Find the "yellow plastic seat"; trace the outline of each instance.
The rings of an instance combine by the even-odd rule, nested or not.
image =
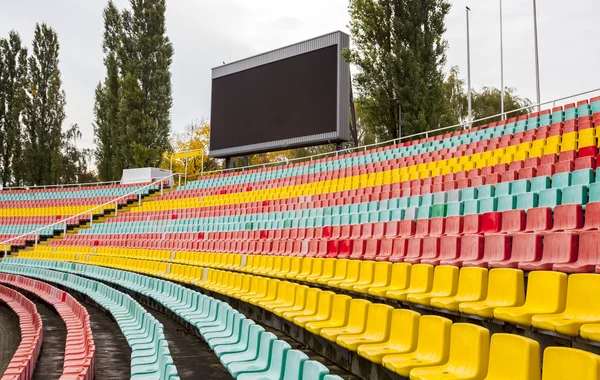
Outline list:
[[[417,344],[415,351],[402,354],[395,354],[384,356],[382,360],[382,365],[387,369],[404,377],[408,377],[410,372],[413,368],[440,365],[448,361],[450,341],[450,334],[452,323],[449,319],[436,316],[422,316],[419,320],[419,324]]]
[[[267,275],[273,277],[284,278],[287,273],[289,273],[291,264],[292,257],[288,256],[282,256],[281,259],[281,265],[279,269],[275,268],[271,271],[267,273]]]
[[[335,266],[334,273],[332,277],[324,277],[316,279],[315,282],[319,284],[325,285],[329,285],[329,281],[337,282],[341,281],[345,278],[347,270],[347,265],[350,260],[344,259],[335,259]]]
[[[464,267],[460,269],[456,295],[447,297],[435,297],[430,300],[430,305],[433,307],[453,311],[459,311],[459,303],[467,302],[480,301],[484,299],[487,293],[488,270],[484,268],[472,267]]]
[[[420,314],[414,311],[406,309],[395,309],[392,311],[390,332],[388,341],[380,343],[361,344],[357,350],[358,355],[368,360],[377,364],[381,364],[383,357],[388,355],[405,353],[414,351],[417,346],[417,336]]]
[[[240,299],[245,302],[248,302],[253,299],[258,298],[262,298],[266,296],[267,292],[268,285],[269,279],[264,277],[258,277],[256,280],[257,285],[255,290],[247,293],[241,296]]]
[[[256,305],[263,301],[272,301],[277,299],[277,294],[279,286],[281,282],[280,280],[272,279],[267,279],[267,286],[266,290],[263,294],[259,294],[253,297],[248,297],[245,301],[251,304]]]
[[[304,278],[311,275],[312,268],[314,263],[314,259],[312,258],[303,258],[301,267],[299,273],[291,273],[293,272],[288,273],[286,277],[290,279],[300,280],[300,281]]]
[[[293,321],[295,317],[300,316],[312,315],[312,314],[316,313],[318,304],[319,293],[323,292],[317,288],[309,288],[306,293],[305,302],[295,308],[290,310],[283,313],[283,318],[290,321]]]
[[[541,376],[540,363],[540,347],[538,342],[522,336],[511,334],[498,333],[492,335],[490,347],[490,352],[488,364],[488,373],[484,380],[540,380]]]
[[[322,274],[323,268],[323,263],[324,259],[322,258],[310,258],[311,262],[312,260],[312,265],[309,273],[307,273],[301,272],[300,274],[296,275],[296,280],[301,281],[306,281],[306,278],[311,277],[318,276]],[[307,260],[307,258],[304,259]]]
[[[235,274],[234,279],[234,285],[229,288],[223,290],[223,294],[230,296],[238,292],[243,288],[244,284],[244,279],[245,281],[246,277],[249,284],[249,280],[248,275],[242,274]],[[193,283],[197,283],[195,280]]]
[[[332,279],[335,273],[336,259],[332,258],[328,258],[323,260],[322,271],[319,275],[315,275],[309,276],[305,278],[305,282],[314,283],[319,282],[319,279]]]
[[[359,276],[360,264],[360,260],[349,260],[346,265],[344,278],[338,279],[336,275],[333,280],[328,281],[328,285],[332,287],[340,288],[342,284],[348,283],[354,285],[357,281]]]
[[[290,266],[290,270],[284,274],[283,273],[279,276],[277,277],[284,278],[294,279],[297,274],[299,274],[302,269],[303,258],[301,257],[292,257],[291,259]]]
[[[407,298],[408,302],[424,305],[430,305],[430,300],[435,297],[439,297],[452,296],[456,294],[457,290],[459,274],[459,268],[454,266],[448,266],[443,265],[434,267],[433,281],[431,291],[423,293],[418,293],[408,294]]]
[[[555,331],[570,336],[576,336],[579,332],[579,328],[583,325],[593,323],[600,323],[600,275],[594,274],[571,274],[568,279],[566,306],[564,312],[555,314],[543,315],[534,315],[532,318],[532,325],[537,328],[551,331]]]
[[[483,378],[487,373],[489,354],[490,334],[488,329],[473,324],[465,323],[454,323],[451,328],[451,336],[448,362],[439,366],[412,369],[410,373],[410,380],[430,380],[447,379],[478,380]]]
[[[299,285],[285,281],[281,281],[278,286],[277,293],[277,297],[272,300],[261,300],[257,302],[257,305],[270,311],[274,307],[281,306],[282,304],[291,302],[292,304],[295,296],[295,288]]]
[[[401,290],[388,290],[386,293],[386,297],[392,299],[403,301],[406,301],[408,294],[417,293],[423,293],[431,291],[433,279],[433,266],[426,264],[416,264],[411,266],[410,284],[408,288]]]
[[[542,376],[542,380],[596,380],[600,378],[600,356],[592,353],[577,349],[562,347],[549,347],[544,350]]]
[[[406,289],[409,285],[410,276],[411,264],[405,263],[395,263],[391,265],[390,281],[389,285],[377,286],[374,285],[368,289],[368,294],[374,296],[378,297],[385,298],[386,292],[390,290],[401,290]]]
[[[523,305],[524,301],[524,276],[522,271],[515,269],[497,268],[489,271],[489,278],[487,295],[484,300],[476,302],[466,302],[459,304],[459,309],[461,313],[471,314],[487,318],[492,318],[494,309],[498,307],[519,306]]]
[[[353,286],[352,290],[358,293],[368,294],[369,290],[374,287],[379,287],[388,286],[390,282],[392,263],[388,262],[379,262],[375,263],[374,262],[373,277],[372,281],[364,283],[359,282]]]
[[[282,317],[285,312],[289,311],[300,310],[304,308],[306,302],[307,292],[310,288],[304,285],[296,286],[295,292],[295,296],[293,304],[289,305],[290,304],[285,304],[275,308],[271,311],[278,316]]]
[[[369,304],[366,324],[364,332],[356,334],[347,334],[339,335],[336,339],[337,344],[352,351],[356,351],[361,344],[376,343],[382,343],[389,339],[389,338],[393,307],[382,304]]]
[[[265,276],[266,276],[271,272],[279,272],[281,268],[282,258],[282,256],[273,256],[270,261],[270,265],[266,265],[268,267],[258,272],[258,274]],[[224,268],[225,269],[230,268],[232,265],[231,260],[232,262],[233,255],[227,255],[231,257],[228,261]]]
[[[327,328],[335,328],[343,326],[347,323],[349,315],[349,309],[352,298],[346,295],[334,295],[332,303],[332,310],[329,318],[322,320],[307,322],[305,326],[306,330],[314,334],[319,334],[322,329]]]
[[[562,312],[565,308],[567,288],[567,277],[566,273],[545,271],[533,271],[529,274],[527,292],[524,305],[515,307],[501,307],[494,310],[494,318],[525,326],[530,326],[533,315],[546,314],[553,314]]]
[[[335,293],[328,291],[321,291],[318,296],[318,302],[317,307],[315,312],[311,314],[305,314],[294,317],[293,322],[297,325],[304,328],[306,324],[310,322],[315,322],[327,320],[331,317],[333,297],[335,296]]]
[[[360,299],[352,299],[349,306],[347,323],[339,327],[325,328],[321,329],[320,334],[322,337],[331,341],[334,343],[339,335],[355,334],[359,334],[365,331],[368,311],[371,302]]]
[[[355,282],[344,282],[339,284],[339,288],[346,290],[353,290],[355,286],[367,286],[367,288],[373,283],[374,273],[374,268],[375,262],[371,261],[359,261],[359,276]]]

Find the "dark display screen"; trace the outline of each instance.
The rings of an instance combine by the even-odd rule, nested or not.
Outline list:
[[[337,131],[338,47],[334,45],[328,47],[213,79],[212,84],[211,124],[210,151],[294,138]]]

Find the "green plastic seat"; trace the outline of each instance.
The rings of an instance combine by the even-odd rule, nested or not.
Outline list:
[[[524,180],[522,180],[512,181],[511,192],[510,194],[514,195],[517,195],[529,192],[531,187],[531,181],[527,179],[522,179]]]
[[[495,192],[494,197],[499,197],[508,195],[512,193],[512,182],[504,182],[496,184],[495,188]]]
[[[460,201],[456,201],[458,202],[448,203],[446,209],[446,216],[463,216],[464,214],[464,203]]]
[[[301,380],[322,380],[325,376],[329,374],[329,370],[322,364],[316,361],[312,360],[307,360],[309,361],[304,362]]]
[[[462,189],[461,196],[462,194],[462,199],[460,200],[464,201],[473,200],[478,198],[478,192],[477,188],[465,188],[467,189]]]
[[[546,176],[542,176],[538,177],[534,177],[531,181],[531,186],[530,191],[533,192],[539,192],[543,190],[551,188],[550,187],[550,177]]]
[[[589,169],[584,169],[573,171],[571,174],[571,186],[584,185],[591,185],[594,181],[594,170],[587,168]]]
[[[246,361],[253,360],[256,356],[258,349],[258,344],[263,334],[266,333],[261,326],[255,324],[249,327],[248,338],[246,342],[241,342],[237,345],[227,346],[215,346],[215,352],[219,358],[222,364],[226,367],[231,363],[237,360]]]
[[[417,219],[427,219],[431,218],[432,208],[432,206],[419,206],[417,212]]]
[[[479,201],[475,199],[476,200],[468,200],[463,202],[464,206],[464,212],[463,210],[464,215],[479,214],[480,212],[479,205]]]
[[[478,188],[478,194],[477,199],[481,199],[490,198],[495,196],[495,186],[493,185],[483,185]]]
[[[561,189],[570,185],[571,183],[571,173],[569,172],[564,172],[566,173],[562,173],[554,174],[552,178],[552,188],[555,189]]]
[[[497,212],[501,212],[509,210],[513,210],[516,208],[517,198],[516,196],[512,195],[505,195],[507,196],[502,196],[498,198],[497,199]]]
[[[529,193],[525,193],[519,194],[516,196],[517,200],[516,209],[529,210],[527,209],[538,207],[538,203],[539,193],[530,192]]]
[[[600,202],[600,183],[592,183],[589,187],[589,202]]]
[[[445,204],[437,204],[431,207],[431,218],[444,217],[446,216],[447,205]]]
[[[588,186],[582,185],[578,186],[572,186],[566,187],[562,189],[561,200],[561,204],[580,204],[584,206],[588,203]]]
[[[498,198],[493,197],[491,198],[486,198],[478,200],[479,206],[479,213],[481,213],[492,212],[497,211],[497,206]]]
[[[302,371],[304,363],[309,360],[308,356],[304,353],[300,351],[296,350],[288,350],[287,353],[285,363],[285,367],[283,376],[282,380],[302,380]]]
[[[233,355],[234,359],[225,366],[235,379],[242,373],[251,372],[258,372],[265,371],[268,367],[272,351],[273,345],[277,340],[275,335],[269,332],[265,332],[261,334],[259,343],[255,350],[246,352],[241,354],[229,354],[225,356]],[[224,365],[223,358],[222,356],[221,360]]]
[[[286,342],[278,340],[273,343],[272,352],[270,356],[267,369],[260,372],[251,371],[242,373],[236,378],[240,380],[253,380],[276,379],[281,379],[283,375],[284,365],[287,354],[292,347]]]
[[[554,189],[549,189],[540,191],[539,196],[538,207],[549,207],[553,208],[556,206],[561,204],[561,190],[556,188],[552,188]]]

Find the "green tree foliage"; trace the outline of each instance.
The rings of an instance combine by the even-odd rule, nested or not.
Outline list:
[[[169,136],[171,127],[170,110],[172,106],[171,75],[169,70],[173,56],[173,47],[166,33],[165,16],[166,0],[130,0],[130,9],[119,12],[111,1],[104,11],[105,24],[104,43],[105,63],[107,74],[104,83],[99,85],[96,90],[96,123],[95,134],[98,145],[95,153],[101,179],[113,179],[119,177],[123,168],[136,167],[160,166],[164,152],[170,150]]]
[[[125,147],[127,141],[124,129],[119,115],[120,103],[120,81],[119,58],[121,47],[122,25],[120,12],[111,0],[104,11],[104,21],[105,29],[103,39],[104,63],[107,73],[103,83],[99,83],[95,91],[95,102],[94,109],[95,117],[94,132],[96,148],[94,153],[99,177],[103,180],[115,180],[120,178],[124,164],[124,157],[128,151]]]
[[[45,24],[37,24],[35,29],[31,55],[28,61],[28,90],[29,100],[24,114],[25,134],[25,158],[28,183],[38,185],[59,183],[62,159],[61,150],[62,124],[65,118],[65,94],[61,87],[62,83],[60,71],[58,67],[59,44],[57,35],[53,29]]]
[[[92,149],[84,149],[80,150],[77,146],[77,141],[81,139],[82,135],[77,124],[72,124],[67,130],[62,133],[61,146],[61,150],[62,162],[59,183],[87,183],[96,181],[95,175],[89,171],[89,165],[92,161],[93,153]]]
[[[473,120],[475,120],[499,114],[501,113],[501,90],[496,88],[488,87],[484,87],[478,92],[474,92],[472,101],[473,111]],[[516,94],[516,88],[505,87],[504,103],[505,113],[516,110],[523,109],[519,111],[509,113],[508,117],[513,117],[526,114],[531,111],[530,107],[532,103],[528,98],[523,98]],[[486,124],[500,120],[500,117],[495,117],[475,124],[478,125]]]
[[[359,71],[354,78],[360,95],[359,100],[363,121],[372,134],[383,140],[398,138],[398,107],[402,108],[402,134],[407,135],[438,128],[445,120],[443,64],[445,64],[447,44],[442,35],[445,31],[444,20],[450,9],[450,3],[445,0],[352,0],[350,6],[351,23],[350,28],[353,38],[354,49],[343,52],[347,61],[357,66]]]
[[[27,101],[26,89],[27,73],[27,50],[22,44],[20,37],[16,31],[10,31],[8,40],[0,39],[0,162],[1,180],[3,185],[22,183],[24,174],[22,158],[22,146],[21,141],[22,129],[21,120]]]

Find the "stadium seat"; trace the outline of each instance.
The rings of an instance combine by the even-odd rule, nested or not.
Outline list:
[[[513,269],[496,268],[489,271],[489,275],[487,295],[484,300],[476,302],[464,302],[458,305],[460,312],[486,318],[493,318],[493,310],[499,307],[519,306],[523,305],[525,299],[524,288],[524,277],[522,271]]]
[[[494,318],[525,326],[530,326],[532,317],[536,315],[561,313],[565,308],[567,288],[567,277],[564,273],[541,271],[534,271],[529,274],[525,302],[522,306],[510,307],[499,307],[494,310]]]
[[[434,269],[431,291],[422,293],[411,293],[407,295],[407,302],[429,306],[430,300],[435,297],[445,297],[454,296],[457,291],[459,275],[459,268],[452,266],[436,266]]]
[[[489,330],[473,324],[461,323],[454,323],[451,328],[451,335],[448,362],[442,365],[423,368],[416,368],[410,371],[410,378],[416,380],[439,379],[440,377],[458,379],[473,379],[482,378],[487,374],[489,353],[490,335]]]
[[[341,325],[342,326],[334,327],[322,328],[319,334],[324,338],[333,342],[335,342],[339,335],[360,334],[365,330],[369,307],[372,302],[360,299],[352,299],[348,309],[348,316],[346,322]]]
[[[367,320],[363,331],[356,333],[337,335],[336,343],[340,346],[352,351],[356,351],[361,344],[381,344],[389,339],[393,307],[381,304],[370,304],[368,308]]]
[[[524,337],[512,334],[497,333],[492,335],[491,340],[487,375],[483,380],[502,380],[506,379],[517,380],[539,380],[541,376],[540,361],[540,346],[537,341]]]
[[[600,376],[600,356],[591,353],[576,349],[563,347],[549,347],[544,350],[542,376],[542,380],[557,380],[568,379],[589,380],[598,379]]]
[[[404,289],[391,289],[386,291],[386,298],[401,301],[406,301],[409,294],[430,292],[433,284],[433,276],[434,268],[432,265],[420,264],[416,264],[411,266],[410,275],[410,282],[408,287]]]
[[[384,342],[380,343],[361,344],[357,350],[358,355],[374,363],[381,364],[383,357],[388,355],[405,353],[415,351],[417,344],[417,336],[420,314],[411,310],[401,309],[393,309],[391,319],[391,325],[388,339]]]
[[[388,291],[397,290],[402,290],[407,289],[409,285],[411,269],[412,265],[405,263],[394,263],[391,267],[390,284],[382,286],[375,284],[367,290],[369,295],[381,298],[385,298]]]
[[[419,320],[419,325],[417,342],[417,346],[415,350],[404,354],[395,354],[384,356],[382,360],[382,365],[389,370],[404,377],[408,377],[413,368],[422,367],[431,367],[443,364],[448,361],[450,345],[450,339],[452,322],[448,319],[436,316],[422,316]]]
[[[594,274],[574,274],[569,276],[568,281],[566,299],[566,306],[564,311],[555,314],[535,315],[532,318],[532,326],[540,329],[552,331],[571,336],[578,336],[580,327],[585,324],[600,323],[600,277]]]
[[[483,300],[487,293],[488,270],[486,269],[473,267],[464,267],[460,269],[456,296],[436,297],[431,298],[430,303],[432,307],[454,311],[459,311],[459,305],[464,302],[474,302]]]

